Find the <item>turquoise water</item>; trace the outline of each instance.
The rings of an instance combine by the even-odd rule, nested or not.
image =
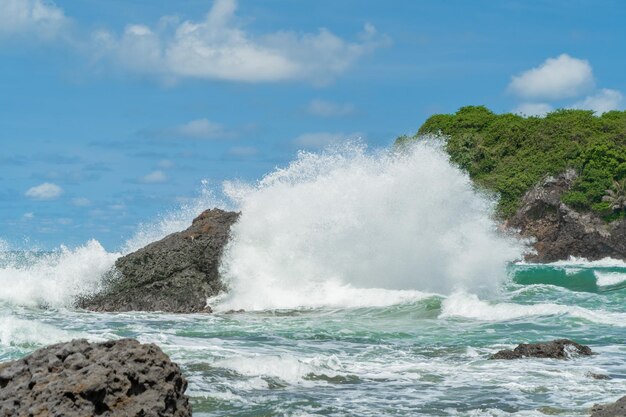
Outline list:
[[[379,307],[290,309],[207,315],[129,314],[101,314],[62,308],[41,308],[5,299],[0,308],[0,361],[15,359],[49,343],[80,337],[96,340],[130,337],[160,345],[182,368],[189,381],[189,390],[196,416],[497,416],[584,415],[594,403],[612,401],[626,393],[626,267],[572,263],[555,266],[519,265],[510,267],[510,276],[497,293],[484,298],[466,292],[446,296],[422,294],[404,302]],[[522,343],[565,337],[590,345],[597,355],[563,361],[531,359],[519,361],[487,361],[490,353]],[[594,380],[589,373],[609,375],[611,380]]]

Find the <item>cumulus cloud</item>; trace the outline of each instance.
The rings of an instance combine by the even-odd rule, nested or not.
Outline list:
[[[43,183],[41,184],[30,188],[25,192],[25,196],[33,199],[40,200],[52,200],[57,198],[61,196],[64,190],[59,186],[53,183]]]
[[[204,20],[179,22],[176,18],[166,17],[155,27],[137,24],[128,25],[121,34],[105,31],[99,31],[93,35],[94,46],[100,58],[107,59],[122,69],[143,75],[153,75],[169,81],[185,78],[256,82],[272,82],[288,80],[307,80],[316,83],[327,82],[344,72],[360,58],[370,52],[389,43],[388,37],[378,34],[373,25],[367,23],[356,41],[347,41],[323,28],[314,33],[301,34],[285,31],[256,35],[247,32],[237,21],[235,14],[237,4],[235,0],[216,0]]]
[[[355,111],[354,105],[347,103],[336,103],[317,99],[311,101],[308,106],[307,110],[309,114],[316,116],[323,117],[339,117],[348,116],[354,113]]]
[[[296,147],[307,149],[320,149],[347,141],[359,139],[362,136],[358,133],[353,133],[349,134],[325,132],[315,132],[313,133],[308,133],[302,134],[295,138],[292,142]]]
[[[548,113],[553,110],[552,105],[545,103],[522,103],[516,107],[512,112],[524,116],[536,116],[543,117]]]
[[[601,89],[600,91],[593,95],[588,96],[582,100],[572,105],[571,108],[591,110],[600,114],[613,110],[619,110],[624,97],[619,91],[610,89]]]
[[[0,38],[5,37],[14,36],[35,37],[43,39],[51,39],[56,37],[69,23],[69,19],[65,16],[64,12],[51,1],[37,0],[0,0]]]
[[[160,170],[156,170],[146,175],[141,178],[141,182],[146,183],[162,183],[167,181],[167,176],[164,172]]]
[[[539,66],[512,77],[508,90],[514,94],[526,99],[542,99],[555,100],[580,96],[594,88],[594,80],[592,68],[588,61],[572,57],[566,54],[562,54],[555,58],[549,58]]]

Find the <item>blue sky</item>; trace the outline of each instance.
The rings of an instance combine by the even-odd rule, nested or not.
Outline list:
[[[398,135],[414,133],[430,114],[454,111],[464,105],[485,105],[497,112],[511,111],[540,115],[555,108],[576,107],[602,112],[626,106],[626,55],[624,51],[626,8],[623,1],[433,1],[314,0],[218,1],[183,0],[160,2],[145,0],[0,0],[0,238],[17,247],[27,245],[50,249],[64,243],[73,247],[95,237],[108,249],[115,250],[142,224],[198,195],[203,179],[216,188],[225,178],[252,181],[292,160],[298,149],[314,150],[358,136],[372,147],[387,147]]]

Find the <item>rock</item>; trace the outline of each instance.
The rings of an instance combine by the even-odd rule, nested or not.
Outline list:
[[[610,380],[611,378],[609,375],[596,373],[590,372],[589,371],[586,375],[591,378],[593,379],[600,380]]]
[[[608,257],[626,260],[626,221],[621,220],[607,223],[594,213],[581,213],[561,202],[561,196],[570,189],[577,177],[575,171],[569,170],[559,176],[547,178],[526,193],[518,210],[506,223],[507,227],[518,230],[522,236],[533,240],[536,253],[528,254],[525,260],[533,262],[553,262],[559,260],[566,260],[572,257],[582,257],[592,261]]]
[[[180,313],[211,312],[206,306],[206,299],[219,293],[224,287],[219,277],[218,269],[222,252],[229,238],[230,227],[237,221],[239,213],[214,209],[205,211],[195,218],[191,226],[184,231],[172,234],[143,248],[118,259],[115,264],[115,270],[104,290],[97,295],[80,300],[77,305],[82,308],[98,311],[163,311]]]
[[[504,359],[508,360],[524,358],[528,357],[543,358],[566,359],[574,355],[580,355],[587,356],[592,354],[591,350],[588,346],[582,345],[567,339],[559,339],[550,342],[529,344],[521,344],[512,350],[502,350],[490,356],[490,359]]]
[[[597,404],[592,407],[591,412],[591,417],[626,417],[626,395],[618,400],[614,403],[607,404],[601,405]]]
[[[26,357],[16,361],[0,364],[0,416],[60,416],[71,417],[100,416],[185,417],[193,415],[186,392],[187,383],[178,366],[154,344],[141,344],[132,338],[100,343],[91,343],[85,340],[78,340],[52,345],[38,350]]]

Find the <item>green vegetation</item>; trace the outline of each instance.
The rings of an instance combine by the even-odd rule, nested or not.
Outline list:
[[[562,196],[563,202],[582,211],[593,211],[600,214],[607,220],[622,215],[626,207],[626,125],[626,111],[612,111],[596,117],[592,111],[578,110],[558,110],[543,117],[524,117],[510,113],[497,115],[481,105],[460,108],[455,114],[434,115],[425,122],[414,137],[399,137],[395,143],[401,144],[420,139],[420,135],[433,134],[447,136],[446,149],[452,161],[467,171],[475,183],[500,195],[498,213],[505,218],[516,210],[524,193],[546,176],[559,174],[570,168],[575,169],[579,176],[570,191]]]

